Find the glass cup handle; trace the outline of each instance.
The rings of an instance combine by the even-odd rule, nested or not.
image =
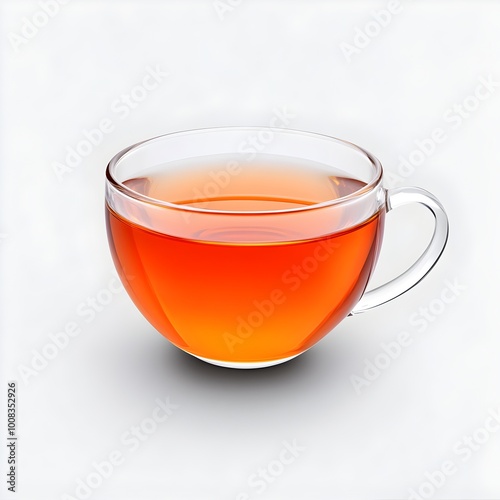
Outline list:
[[[386,202],[387,212],[395,208],[412,203],[420,203],[429,209],[435,218],[434,233],[428,246],[416,262],[402,274],[389,282],[365,293],[349,315],[358,314],[388,302],[401,295],[416,285],[425,277],[438,261],[446,245],[449,231],[448,218],[441,203],[430,193],[422,189],[414,187],[403,187],[386,191]]]

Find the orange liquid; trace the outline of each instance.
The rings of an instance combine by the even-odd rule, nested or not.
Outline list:
[[[248,234],[235,228],[224,233],[225,241],[203,241],[198,235],[217,231],[216,227],[193,227],[193,238],[179,238],[147,229],[125,219],[107,207],[107,227],[113,259],[126,289],[138,308],[154,327],[179,348],[201,357],[230,362],[246,362],[269,361],[293,356],[309,348],[347,316],[364,292],[379,251],[384,217],[382,211],[353,228],[313,239],[294,239],[300,228],[287,240],[270,242],[252,231],[252,242],[247,242]],[[317,172],[316,178],[308,168],[294,168],[288,178],[278,175],[281,167],[269,165],[231,180],[231,184],[215,196],[193,196],[206,186],[208,167],[166,174],[161,171],[124,182],[136,190],[155,198],[187,205],[224,210],[268,210],[302,206],[351,193],[365,185],[357,180]]]

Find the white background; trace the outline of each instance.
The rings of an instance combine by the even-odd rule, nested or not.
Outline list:
[[[481,77],[500,82],[500,3],[492,1],[401,1],[402,10],[348,61],[340,44],[353,44],[356,33],[373,20],[373,11],[387,8],[387,1],[243,1],[220,18],[212,1],[71,1],[24,43],[16,43],[25,22],[42,10],[36,1],[2,1],[1,104],[1,192],[2,384],[1,447],[5,446],[6,380],[18,380],[18,494],[9,494],[2,478],[0,498],[54,500],[76,498],[77,478],[85,478],[116,449],[125,459],[89,496],[94,500],[235,499],[244,492],[251,498],[334,499],[409,499],[411,488],[428,498],[500,498],[500,432],[480,430],[500,404],[500,339],[498,333],[498,215],[500,87],[495,89],[458,126],[447,111],[474,94]],[[452,223],[449,244],[441,261],[420,285],[385,307],[348,319],[307,354],[285,365],[257,371],[232,371],[203,364],[174,348],[146,322],[123,291],[89,322],[77,312],[81,303],[103,291],[114,277],[103,222],[104,171],[108,160],[123,147],[155,135],[191,128],[232,125],[267,125],[275,107],[296,114],[289,127],[337,136],[365,147],[380,159],[387,172],[398,173],[399,156],[407,157],[436,127],[445,130],[446,138],[411,174],[405,173],[395,184],[422,186],[441,198]],[[382,282],[406,268],[425,245],[433,225],[426,210],[408,206],[388,215],[383,251],[375,281]],[[58,179],[52,167],[105,117],[115,126],[80,164]],[[122,434],[152,414],[156,397],[179,406],[135,452],[121,442]],[[356,391],[352,380],[373,360],[404,330],[414,340],[378,377]],[[124,120],[111,106],[140,83],[148,68],[159,66],[170,73]],[[82,330],[47,366],[27,376],[20,373],[57,333],[74,320]],[[278,458],[286,440],[306,448],[262,492],[247,481]],[[454,462],[455,470],[438,489],[423,482],[446,461]],[[418,330],[409,319],[431,303],[438,313]],[[465,286],[449,305],[438,302],[447,281]],[[468,435],[482,442],[467,455],[461,442]],[[1,453],[1,477],[5,479],[6,457]]]

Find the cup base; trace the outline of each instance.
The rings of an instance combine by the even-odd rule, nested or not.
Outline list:
[[[255,369],[264,368],[284,363],[295,358],[301,354],[299,354],[289,357],[274,360],[257,362],[238,362],[224,361],[207,358],[188,353],[201,360],[210,364],[226,368],[241,369]]]

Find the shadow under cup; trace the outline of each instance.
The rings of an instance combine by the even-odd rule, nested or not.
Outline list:
[[[315,344],[355,308],[363,295],[376,262],[381,243],[388,197],[381,183],[382,171],[380,163],[367,152],[349,143],[321,135],[280,129],[235,127],[231,128],[198,130],[165,135],[133,146],[116,155],[108,165],[106,185],[106,214],[109,243],[116,268],[130,296],[140,311],[157,330],[180,349],[211,363],[236,368],[255,368],[277,364],[295,357]],[[428,255],[418,262],[420,275],[409,286],[407,277],[385,297],[380,293],[359,310],[368,309],[393,298],[412,286],[428,272],[444,248],[446,237],[437,255],[434,247],[432,264]],[[420,201],[414,198],[400,202],[422,202],[436,214],[441,208],[430,207],[428,200]]]

